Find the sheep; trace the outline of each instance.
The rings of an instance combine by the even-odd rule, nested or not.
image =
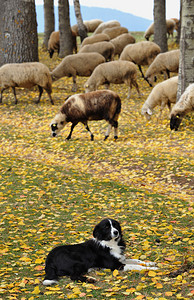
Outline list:
[[[107,41],[101,41],[103,42],[99,42],[91,44],[86,45],[82,47],[79,51],[79,53],[85,53],[96,52],[104,56],[105,60],[108,61],[114,60],[114,47],[112,43]]]
[[[193,83],[189,85],[181,96],[178,102],[173,106],[170,116],[170,129],[173,130],[177,131],[182,120],[185,115],[190,112],[194,111],[194,83]]]
[[[103,23],[103,21],[99,19],[91,19],[93,20],[84,21],[83,23],[87,32],[94,32],[97,27],[102,23]],[[78,30],[78,25],[76,24],[71,27],[71,29],[77,34],[75,35],[79,35]]]
[[[164,79],[170,78],[170,72],[178,73],[179,67],[179,60],[180,50],[178,49],[179,50],[174,50],[168,51],[164,53],[161,53],[156,56],[154,60],[148,68],[145,75],[150,84],[153,84],[155,77],[156,74],[164,73]]]
[[[95,35],[96,34],[102,33],[102,32],[105,28],[109,28],[119,26],[121,25],[118,21],[114,20],[109,20],[111,21],[104,22],[99,25],[96,29],[93,34]]]
[[[92,74],[85,84],[85,91],[88,92],[94,90],[95,90],[100,86],[98,85],[106,84],[108,89],[110,84],[110,83],[121,84],[119,83],[124,83],[128,85],[129,86],[128,93],[128,99],[130,96],[130,92],[133,84],[135,86],[140,97],[140,93],[138,85],[136,80],[137,74],[137,70],[135,64],[131,62],[116,60],[118,61],[114,61],[101,64],[97,66],[94,70]]]
[[[59,31],[53,31],[50,36],[49,38],[48,45],[48,50],[50,57],[51,58],[52,58],[55,51],[57,51],[59,55],[60,47],[60,35]],[[76,54],[77,52],[77,44],[76,35],[74,31],[72,31],[73,50],[74,50]]]
[[[2,103],[2,97],[3,91],[10,87],[12,87],[13,92],[15,100],[15,104],[17,104],[17,101],[15,87],[21,87],[25,88],[30,89],[38,84],[39,91],[39,95],[38,99],[35,103],[39,103],[44,88],[48,94],[51,104],[55,104],[54,103],[51,96],[52,90],[52,79],[49,70],[47,66],[41,63],[37,62],[27,62],[25,63],[12,63],[3,65],[0,69],[0,84],[1,90],[0,99],[0,103]]]
[[[71,137],[74,127],[80,122],[84,124],[85,128],[89,131],[91,139],[93,141],[94,137],[88,126],[88,120],[101,120],[105,119],[109,124],[105,136],[104,141],[108,138],[112,127],[114,127],[114,139],[118,139],[118,119],[121,109],[121,100],[119,96],[114,92],[107,90],[101,90],[99,91],[95,91],[83,94],[76,94],[68,98],[62,106],[52,121],[50,125],[53,138],[57,135],[68,122],[72,123],[70,132],[66,139],[69,140]]]
[[[158,117],[159,118],[161,117],[163,109],[167,105],[169,109],[170,112],[171,108],[171,103],[175,103],[176,101],[177,90],[178,84],[178,76],[175,76],[160,83],[155,86],[152,90],[142,107],[141,113],[145,116],[147,120],[150,120],[154,108],[158,105],[160,105],[160,113]]]
[[[82,47],[88,44],[92,44],[97,42],[106,41],[110,41],[110,39],[108,35],[103,33],[95,35],[93,35],[85,38],[82,43],[81,46]]]
[[[174,20],[170,19],[169,19],[167,20],[166,21],[166,27],[168,36],[170,37],[171,34],[173,38],[173,32],[175,28],[176,24]],[[154,23],[152,23],[145,32],[144,34],[144,38],[148,41],[150,37],[150,36],[154,34]]]
[[[154,42],[146,41],[142,41],[134,44],[130,44],[125,47],[122,52],[120,58],[120,60],[125,60],[130,61],[138,65],[138,66],[143,78],[148,82],[150,86],[152,86],[145,77],[141,68],[141,65],[150,65],[154,59],[161,51],[160,47],[155,43]]]
[[[174,28],[178,33],[179,23],[180,23],[179,19],[175,18],[171,18],[175,23],[175,28]]]
[[[116,27],[108,28],[104,29],[102,33],[103,33],[107,34],[110,38],[111,39],[115,38],[120,35],[126,33],[128,33],[128,29],[125,27],[118,26]]]
[[[51,72],[52,80],[55,81],[65,76],[69,77],[73,77],[73,85],[72,90],[74,93],[77,89],[76,79],[76,75],[81,76],[86,76],[84,77],[90,76],[95,67],[101,63],[105,63],[105,59],[101,54],[97,53],[79,53],[75,54],[66,56],[56,68]]]
[[[115,49],[114,54],[115,55],[121,56],[120,55],[126,45],[135,43],[135,38],[129,33],[124,33],[120,35],[115,38],[110,40],[110,42],[114,45]],[[97,37],[99,35],[101,35],[99,34],[97,35],[95,36]]]

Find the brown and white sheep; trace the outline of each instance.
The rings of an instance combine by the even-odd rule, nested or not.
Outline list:
[[[166,105],[168,106],[169,110],[171,110],[171,103],[175,103],[176,101],[178,82],[178,76],[175,76],[160,83],[155,86],[152,90],[144,104],[143,104],[141,112],[146,118],[148,120],[150,119],[154,108],[159,105],[160,107],[160,113],[158,117],[159,118],[161,117],[162,113],[163,110]]]
[[[115,38],[121,35],[121,34],[128,33],[128,29],[125,27],[118,26],[116,27],[108,28],[104,29],[102,33],[103,33],[107,34],[110,38],[111,39]]]
[[[178,102],[173,106],[170,116],[170,129],[173,130],[177,131],[183,118],[187,113],[192,112],[194,111],[194,83],[193,83],[189,85],[181,96]]]
[[[86,53],[95,52],[100,54],[104,56],[105,60],[108,61],[114,60],[114,47],[112,43],[107,41],[101,41],[103,42],[99,42],[91,44],[86,45],[80,48],[79,53]]]
[[[111,21],[104,22],[99,25],[96,29],[93,34],[95,35],[96,34],[102,33],[104,29],[118,26],[122,25],[120,24],[121,23],[116,20],[109,20]]]
[[[164,79],[170,78],[170,72],[178,73],[179,65],[179,59],[180,51],[179,49],[177,50],[173,50],[158,54],[155,58],[154,60],[148,68],[145,74],[145,76],[150,83],[153,84],[154,80],[156,75],[162,73],[164,74]]]
[[[114,54],[115,55],[121,56],[120,55],[126,45],[135,43],[135,38],[129,33],[125,33],[123,34],[122,34],[113,39],[110,40],[110,42],[114,45],[115,49]],[[95,36],[97,37],[99,35],[101,35],[99,34],[97,35]]]
[[[168,19],[167,21],[166,19],[166,23],[167,33],[170,38],[170,36],[171,34],[173,38],[173,32],[175,28],[176,24],[174,20],[170,19]],[[149,40],[150,36],[154,34],[154,23],[152,23],[145,32],[144,34],[144,38],[147,40]]]
[[[81,47],[82,47],[88,44],[93,44],[97,42],[106,41],[110,41],[110,39],[108,35],[103,33],[95,35],[93,35],[88,37],[84,39],[81,45]]]
[[[85,84],[84,86],[86,92],[92,91],[97,89],[100,85],[105,84],[106,84],[107,88],[109,88],[110,83],[118,84],[125,83],[128,87],[128,98],[130,98],[130,94],[132,86],[134,85],[140,97],[140,93],[139,88],[137,82],[137,71],[136,66],[134,63],[125,61],[117,60],[118,61],[114,61],[101,64],[95,68],[92,74]]]
[[[55,51],[57,51],[59,55],[60,47],[60,35],[59,31],[53,31],[50,36],[48,43],[48,51],[51,59]],[[77,52],[77,44],[76,35],[74,31],[72,31],[73,50],[74,50],[76,54]]]
[[[153,61],[154,59],[161,51],[160,47],[155,43],[154,42],[146,41],[141,41],[143,42],[138,42],[134,44],[130,44],[125,47],[122,52],[120,58],[120,60],[125,60],[130,61],[138,65],[138,66],[143,78],[148,82],[150,86],[152,86],[145,77],[141,68],[141,66],[150,65]]]
[[[96,66],[100,64],[105,62],[105,59],[101,54],[97,53],[79,53],[75,54],[66,56],[56,68],[51,72],[52,80],[55,81],[61,78],[66,76],[69,77],[73,77],[73,84],[72,91],[76,91],[77,90],[76,77],[77,75],[86,77],[90,76]]]
[[[88,126],[88,121],[93,120],[101,120],[105,119],[109,124],[105,136],[104,141],[108,138],[112,127],[114,127],[114,138],[117,139],[118,137],[118,119],[121,109],[121,100],[119,96],[114,92],[107,90],[101,90],[83,94],[78,94],[74,95],[67,99],[63,105],[60,109],[59,113],[55,116],[50,125],[52,133],[52,136],[56,136],[63,128],[68,122],[72,123],[70,132],[67,138],[68,141],[70,139],[74,128],[79,122],[83,123],[85,127],[89,132],[92,140],[95,138]]]
[[[20,87],[30,89],[37,85],[39,89],[39,95],[38,99],[36,103],[39,103],[44,88],[48,94],[50,100],[53,105],[54,103],[51,96],[52,90],[52,79],[49,70],[47,66],[41,63],[37,62],[27,62],[25,63],[12,63],[3,65],[0,69],[0,84],[1,90],[0,99],[0,103],[2,103],[2,97],[3,91],[10,87],[12,87],[13,92],[15,100],[15,104],[17,104],[17,101],[15,88]]]

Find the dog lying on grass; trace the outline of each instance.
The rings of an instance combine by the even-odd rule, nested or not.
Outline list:
[[[46,259],[46,264],[45,269],[46,275],[42,285],[50,285],[58,283],[58,278],[65,275],[70,277],[73,281],[90,282],[90,283],[95,281],[84,276],[89,270],[96,268],[105,268],[114,271],[115,269],[123,271],[134,270],[140,271],[143,270],[156,270],[155,263],[151,262],[145,262],[135,259],[125,259],[124,253],[126,246],[123,238],[120,224],[115,220],[106,218],[94,227],[93,238],[85,242],[78,244],[58,246],[51,250]]]

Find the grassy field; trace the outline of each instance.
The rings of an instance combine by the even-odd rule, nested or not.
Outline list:
[[[112,133],[107,141],[103,141],[107,123],[101,121],[89,123],[94,135],[94,142],[90,141],[89,135],[81,124],[76,127],[70,141],[65,140],[70,128],[68,124],[57,138],[51,138],[49,124],[67,96],[71,94],[72,78],[62,78],[53,84],[54,107],[50,104],[47,94],[44,93],[39,106],[34,103],[38,96],[38,90],[17,89],[18,105],[14,105],[14,100],[11,90],[4,93],[3,102],[0,108],[1,120],[0,191],[1,237],[0,254],[1,258],[0,271],[1,280],[0,287],[0,299],[79,299],[192,299],[194,292],[192,285],[193,273],[192,265],[193,259],[193,235],[192,231],[193,221],[193,163],[194,137],[193,115],[186,116],[177,132],[170,132],[168,115],[169,111],[165,110],[161,120],[157,121],[158,107],[149,123],[141,116],[141,108],[151,89],[138,72],[138,83],[142,94],[141,99],[133,88],[131,98],[127,100],[127,87],[123,85],[111,85],[111,89],[117,92],[122,100],[122,110],[119,120],[119,138],[115,143]],[[41,283],[44,278],[44,267],[46,255],[54,246],[66,243],[81,242],[92,237],[92,231],[97,222],[106,217],[116,218],[121,224],[127,246],[126,253],[127,257],[157,262],[158,271],[113,273],[109,270],[100,270],[90,273],[96,280],[96,284],[86,284],[71,282],[69,278],[63,277],[57,286],[44,287]],[[53,60],[40,46],[40,61],[46,64],[51,70],[61,61],[55,53]],[[83,85],[88,78],[77,78],[79,88],[78,92],[84,92]],[[168,49],[175,49],[176,45],[171,41]],[[137,40],[142,39],[141,33],[135,33]],[[159,76],[159,82],[164,79]]]

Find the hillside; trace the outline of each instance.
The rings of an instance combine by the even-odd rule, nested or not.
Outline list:
[[[82,16],[84,20],[96,19],[97,18],[106,21],[115,19],[119,21],[121,25],[126,27],[131,31],[145,31],[152,21],[147,19],[141,18],[129,13],[125,13],[118,10],[112,9],[94,7],[90,7],[82,6],[81,8]],[[44,32],[44,17],[43,6],[41,5],[37,5],[36,8],[37,16],[38,28],[38,32]],[[74,25],[76,22],[73,6],[70,6],[70,19],[71,25]],[[55,29],[58,30],[58,7],[55,7],[55,16],[56,24]]]

